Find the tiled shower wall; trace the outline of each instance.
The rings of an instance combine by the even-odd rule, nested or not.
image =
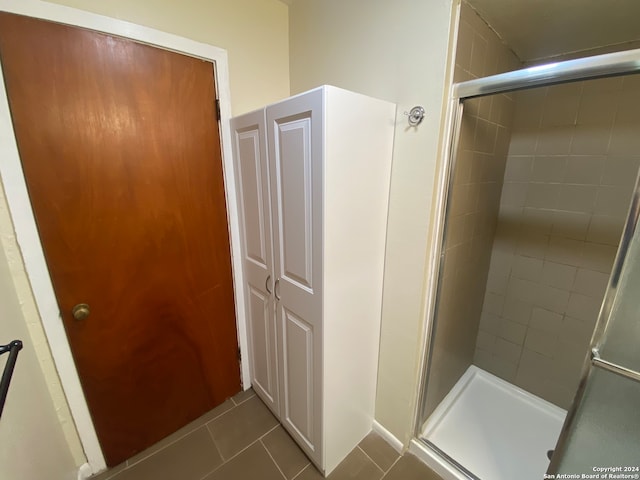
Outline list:
[[[440,292],[427,397],[428,415],[433,410],[472,362],[473,358],[497,218],[510,133],[513,99],[503,95],[472,100],[466,103],[456,164],[449,216],[444,248],[444,268],[441,274],[442,286]],[[460,81],[516,69],[521,65],[514,54],[502,44],[481,18],[467,5],[463,3],[456,56],[455,80]]]
[[[512,133],[500,203],[500,210],[474,360],[475,364],[563,408],[569,407],[578,384],[580,371],[602,300],[628,208],[640,161],[640,76],[626,76],[561,85],[517,93]]]

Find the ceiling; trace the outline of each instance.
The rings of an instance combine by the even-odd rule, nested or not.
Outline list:
[[[599,47],[636,41],[640,40],[640,0],[466,0],[471,5],[523,62],[529,62],[574,52],[589,50]],[[628,49],[628,45],[619,49]]]

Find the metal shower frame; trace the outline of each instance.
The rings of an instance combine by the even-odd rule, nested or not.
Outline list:
[[[428,384],[436,316],[442,283],[441,273],[444,259],[443,247],[447,231],[447,221],[450,205],[449,195],[453,186],[453,173],[455,169],[461,122],[464,111],[464,101],[473,98],[584,80],[640,73],[640,49],[631,50],[541,65],[453,84],[448,106],[449,111],[445,134],[449,138],[444,154],[444,163],[437,187],[439,192],[435,220],[435,241],[431,253],[437,261],[431,263],[430,273],[432,280],[427,299],[427,319],[428,323],[420,382],[420,388],[414,425],[414,436],[420,443],[457,469],[460,473],[472,480],[479,480],[474,475],[436,446],[418,437],[426,416],[426,388]],[[602,342],[605,329],[617,288],[617,282],[625,259],[629,244],[637,226],[640,213],[640,189],[637,183],[603,303],[593,335],[590,350],[597,348]],[[563,426],[556,449],[561,455],[564,450],[577,408],[584,394],[587,381],[593,366],[600,366],[589,350],[585,360],[578,389]],[[554,456],[549,469],[553,473],[558,466],[558,454]]]

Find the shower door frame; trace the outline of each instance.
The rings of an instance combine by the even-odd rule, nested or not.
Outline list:
[[[465,100],[491,95],[578,81],[631,74],[640,74],[640,49],[631,50],[541,65],[453,84],[447,114],[448,121],[444,133],[448,140],[443,155],[444,163],[437,186],[438,191],[433,244],[431,253],[433,260],[428,271],[431,279],[427,294],[426,316],[427,326],[424,341],[424,350],[420,376],[417,406],[414,418],[414,439],[411,445],[412,451],[420,456],[427,448],[446,464],[471,480],[478,480],[476,476],[432,443],[419,437],[426,419],[426,394],[430,373],[437,314],[442,283],[443,252],[448,226],[448,215],[451,202],[450,195],[452,187]],[[605,327],[617,285],[615,273],[621,269],[626,255],[627,247],[636,226],[638,215],[639,184],[636,186],[631,206],[624,228],[623,234],[605,296],[603,305],[591,341],[592,348],[599,341]],[[559,437],[557,450],[562,453],[578,405],[583,395],[591,364],[591,355],[587,354],[585,359],[578,388]]]

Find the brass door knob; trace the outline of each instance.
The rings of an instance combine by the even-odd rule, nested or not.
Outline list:
[[[80,321],[85,319],[89,316],[90,312],[89,305],[85,304],[79,304],[75,306],[74,306],[72,310],[72,314],[74,318],[75,319]]]

